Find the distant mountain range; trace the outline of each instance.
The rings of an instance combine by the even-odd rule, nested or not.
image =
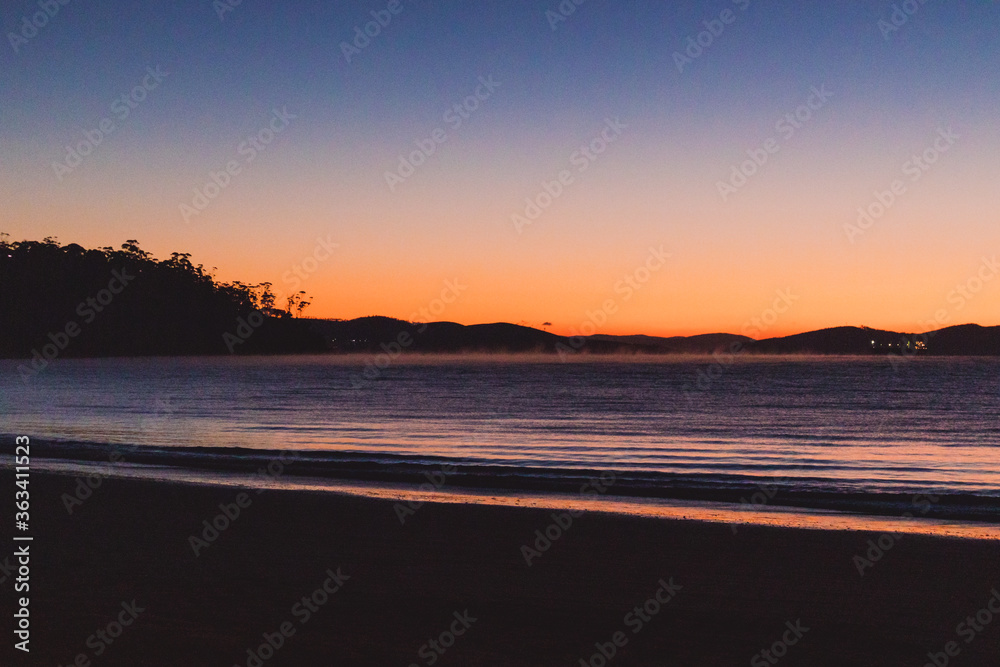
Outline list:
[[[330,350],[336,352],[378,352],[397,353],[403,351],[434,353],[478,352],[483,353],[523,353],[527,352],[573,354],[579,353],[602,354],[711,354],[715,353],[863,355],[876,354],[1000,356],[1000,326],[987,327],[971,324],[950,327],[922,334],[895,332],[859,327],[837,327],[788,336],[757,340],[742,335],[719,333],[692,336],[660,337],[641,335],[618,336],[598,334],[586,337],[565,337],[529,327],[506,323],[463,325],[451,322],[413,323],[386,317],[373,316],[350,320],[312,320],[310,328],[323,338]]]

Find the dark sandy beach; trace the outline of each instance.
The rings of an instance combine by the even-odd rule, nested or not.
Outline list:
[[[580,515],[528,567],[521,549],[554,522],[551,511],[468,505],[423,505],[401,525],[392,502],[297,491],[249,492],[238,515],[195,555],[190,536],[199,536],[225,505],[238,505],[238,489],[108,479],[69,516],[59,496],[75,486],[72,477],[32,474],[31,654],[14,653],[8,629],[4,665],[364,665],[567,665],[764,665],[913,666],[928,664],[928,651],[956,666],[995,666],[1000,658],[1000,615],[984,624],[974,618],[1000,587],[1000,543],[905,535],[860,577],[854,560],[878,534],[743,527],[735,534],[727,525],[591,514]],[[8,628],[13,608],[13,577],[2,571],[0,589]],[[3,488],[12,489],[11,472],[4,470]]]

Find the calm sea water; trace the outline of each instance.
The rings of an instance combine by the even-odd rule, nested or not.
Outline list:
[[[711,358],[573,361],[515,358],[411,358],[376,371],[371,357],[237,358],[59,360],[25,384],[15,371],[18,362],[0,361],[0,431],[42,439],[178,447],[203,446],[309,450],[366,454],[375,459],[391,455],[417,460],[432,456],[500,466],[672,473],[722,480],[728,475],[775,476],[817,489],[857,491],[938,491],[1000,496],[1000,358],[919,358],[894,368],[883,359],[744,358],[712,370]]]

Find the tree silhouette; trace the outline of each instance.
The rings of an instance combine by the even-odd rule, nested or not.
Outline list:
[[[39,241],[10,242],[8,234],[0,233],[0,357],[28,357],[57,345],[59,356],[211,354],[228,353],[222,334],[236,332],[240,320],[259,310],[266,318],[237,349],[241,354],[325,350],[322,338],[292,318],[293,306],[299,314],[309,303],[301,292],[287,310],[277,309],[271,283],[218,282],[200,265],[193,264],[189,253],[172,252],[169,258],[161,261],[142,249],[136,239],[129,239],[118,248],[86,249],[74,243],[63,246],[52,236]]]
[[[293,309],[297,312],[300,318],[303,310],[312,303],[307,299],[307,293],[301,290],[286,298],[286,311],[291,313]]]

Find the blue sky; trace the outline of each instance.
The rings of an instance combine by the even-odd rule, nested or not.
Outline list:
[[[12,1],[1,13],[6,42],[0,50],[0,190],[8,204],[0,215],[0,229],[17,238],[57,237],[91,245],[113,245],[134,237],[158,255],[187,250],[228,278],[271,280],[308,253],[318,235],[334,234],[349,251],[312,281],[315,316],[410,313],[446,276],[467,275],[483,287],[449,315],[456,320],[557,320],[567,328],[655,243],[667,242],[678,250],[677,275],[651,287],[649,299],[611,325],[623,331],[734,328],[774,291],[797,279],[814,300],[782,325],[791,329],[885,315],[885,326],[920,320],[997,240],[995,181],[1000,132],[994,119],[1000,96],[1000,9],[995,2],[907,2],[908,15],[892,2],[584,2],[554,25],[545,12],[559,12],[559,2],[400,2],[394,15],[386,1],[265,3],[247,0],[221,14],[210,0],[135,4],[71,0],[34,32],[21,30],[40,11],[38,2]],[[887,188],[909,156],[926,148],[941,127],[953,127],[962,139],[879,225],[848,243],[843,230],[879,189]],[[611,117],[628,124],[621,138],[526,233],[516,233],[510,220]],[[720,201],[718,184],[820,85],[834,94],[732,200]],[[276,109],[288,109],[296,118],[198,217],[184,221],[178,210],[261,129]],[[493,77],[500,85],[399,190],[388,190],[384,174],[443,123],[443,112],[473,94],[479,77]],[[112,102],[140,85],[151,67],[168,74],[73,171],[58,178],[54,166],[111,112]],[[374,13],[392,20],[347,62],[342,48]],[[700,34],[705,47],[678,72],[677,59]],[[894,309],[882,307],[904,284],[920,286]],[[836,281],[845,292],[832,294],[822,285]],[[698,296],[678,298],[679,284]]]

